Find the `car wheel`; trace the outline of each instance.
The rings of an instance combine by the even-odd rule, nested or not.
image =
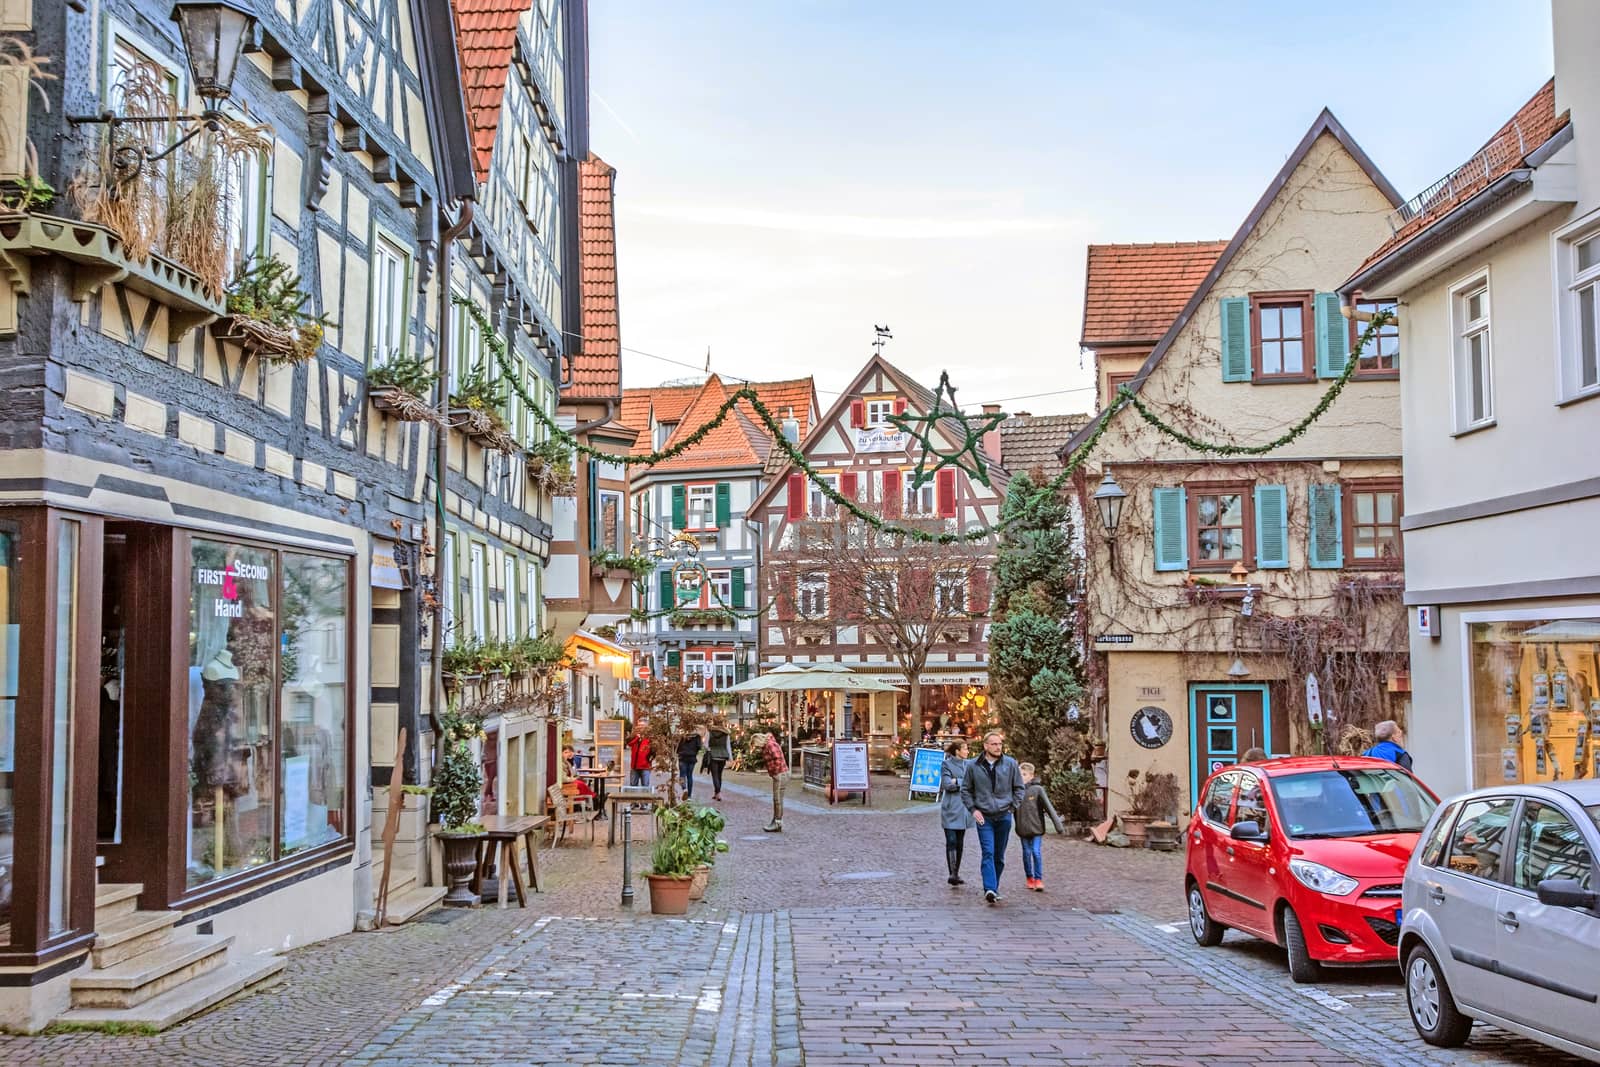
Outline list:
[[[1322,975],[1321,965],[1309,955],[1302,928],[1293,910],[1285,910],[1283,918],[1284,945],[1287,951],[1288,967],[1292,980],[1297,983],[1308,983],[1318,981]]]
[[[1429,1044],[1444,1047],[1458,1047],[1467,1040],[1474,1020],[1458,1011],[1446,981],[1431,951],[1424,945],[1418,944],[1407,956],[1405,971],[1405,985],[1407,1002],[1412,1022],[1419,1035]]]
[[[1226,927],[1210,918],[1199,884],[1191,884],[1188,893],[1188,907],[1190,931],[1198,944],[1205,947],[1212,947],[1221,943]]]

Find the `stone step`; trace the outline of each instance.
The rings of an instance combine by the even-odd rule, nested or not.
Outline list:
[[[224,965],[228,947],[234,938],[206,936],[179,939],[107,968],[93,970],[71,979],[71,999],[74,1007],[134,1007]]]
[[[242,994],[268,988],[279,981],[286,961],[280,957],[261,956],[230,963],[135,1006],[123,1008],[107,1007],[75,1007],[58,1018],[60,1023],[90,1028],[163,1030],[190,1017]]]
[[[134,911],[137,907],[137,898],[143,889],[143,885],[138,883],[110,883],[96,885],[95,912],[96,929],[101,928],[103,924],[119,915]]]
[[[159,947],[171,939],[172,930],[181,915],[175,911],[143,911],[136,910],[118,914],[107,920],[101,920],[97,914],[96,939],[92,952],[96,969],[109,967]]]
[[[442,886],[413,886],[404,893],[397,895],[392,887],[388,904],[386,922],[390,925],[401,925],[415,918],[436,906],[446,894],[446,888]]]

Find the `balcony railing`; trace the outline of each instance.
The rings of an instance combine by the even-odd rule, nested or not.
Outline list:
[[[1498,177],[1511,169],[1526,156],[1528,149],[1520,124],[1513,120],[1509,128],[1503,131],[1471,159],[1390,212],[1388,218],[1392,231],[1397,233],[1412,220],[1436,214],[1485,188]]]

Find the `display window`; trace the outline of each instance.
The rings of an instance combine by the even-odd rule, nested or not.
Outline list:
[[[21,577],[19,567],[20,527],[15,523],[0,519],[0,946],[9,944],[14,891],[15,865],[13,848],[16,792],[16,745],[22,610],[19,595]]]
[[[1600,608],[1588,617],[1468,619],[1467,627],[1472,725],[1473,782],[1475,787],[1600,777]]]
[[[190,817],[187,847],[187,883],[191,888],[268,864],[302,850],[345,837],[348,701],[348,563],[338,559],[198,538],[191,540],[188,712]]]

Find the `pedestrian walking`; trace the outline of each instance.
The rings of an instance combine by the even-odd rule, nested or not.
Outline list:
[[[1376,724],[1373,728],[1373,736],[1376,743],[1361,754],[1365,756],[1386,760],[1396,764],[1408,771],[1412,769],[1413,761],[1411,756],[1404,747],[1405,739],[1404,731],[1398,722],[1391,720],[1385,720]]]
[[[941,771],[941,821],[944,833],[949,885],[954,886],[965,884],[959,873],[964,851],[964,842],[967,831],[975,825],[973,815],[962,802],[962,784],[970,759],[969,745],[964,739],[947,744]]]
[[[724,771],[727,764],[732,758],[731,741],[727,723],[722,720],[718,720],[710,726],[703,763],[710,774],[713,788],[713,801],[720,802]]]
[[[982,853],[981,869],[985,900],[992,905],[1000,901],[999,887],[1004,868],[1004,856],[1013,824],[1013,814],[1022,804],[1025,794],[1019,766],[1015,759],[1003,753],[1003,735],[998,731],[991,731],[984,736],[983,752],[969,764],[963,777],[962,794],[963,806],[974,815]]]
[[[1036,780],[1035,768],[1032,763],[1024,762],[1019,767],[1024,784],[1024,799],[1016,814],[1016,829],[1021,845],[1028,888],[1043,893],[1044,885],[1042,870],[1042,839],[1047,815],[1058,835],[1065,831],[1063,823],[1042,784]]]
[[[763,829],[768,832],[782,832],[783,800],[788,773],[788,766],[781,746],[773,734],[766,733],[760,748],[761,757],[772,782],[773,815],[771,822]]]
[[[695,730],[682,737],[678,743],[677,752],[680,777],[684,784],[684,795],[686,799],[692,798],[695,766],[704,747],[704,743],[699,733]]]
[[[636,729],[631,735],[627,744],[630,768],[629,785],[648,788],[650,783],[650,767],[652,752],[650,740],[642,731]]]

